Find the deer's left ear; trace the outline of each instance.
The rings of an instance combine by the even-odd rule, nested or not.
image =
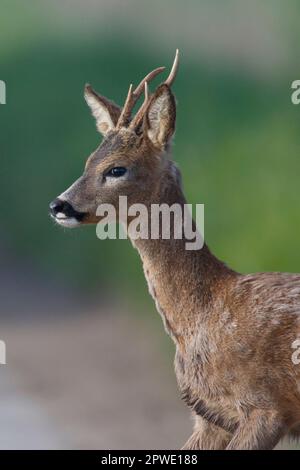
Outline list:
[[[114,129],[116,125],[121,112],[121,110],[116,104],[104,97],[95,92],[90,85],[85,85],[84,95],[85,99],[91,110],[94,117],[95,117],[96,121],[97,128],[101,134],[105,136],[109,132]]]
[[[173,135],[175,129],[176,115],[176,107],[175,98],[168,85],[162,84],[157,89],[151,99],[145,118],[145,130],[149,138],[156,148],[164,149]]]

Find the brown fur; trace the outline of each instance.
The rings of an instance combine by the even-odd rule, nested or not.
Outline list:
[[[195,415],[195,430],[184,449],[272,449],[285,434],[298,435],[300,428],[300,365],[294,365],[291,358],[293,351],[291,345],[300,335],[300,275],[273,273],[242,275],[231,270],[214,256],[205,244],[200,251],[186,251],[185,240],[135,240],[134,244],[141,257],[150,292],[163,319],[167,331],[173,339],[176,347],[175,372],[183,398]],[[184,204],[185,200],[180,183],[180,173],[168,156],[169,141],[174,132],[176,111],[174,98],[168,86],[162,84],[152,96],[146,111],[142,128],[136,129],[122,127],[106,133],[103,143],[88,160],[83,176],[65,194],[68,201],[75,209],[87,213],[83,223],[97,223],[96,208],[100,203],[107,202],[117,205],[118,195],[127,195],[129,204],[140,202],[148,206],[152,203]],[[112,166],[125,166],[130,169],[130,178],[108,187],[104,174]],[[109,102],[99,98],[99,106],[106,106],[109,113]],[[116,123],[118,115],[114,104],[112,120]],[[106,132],[106,123],[100,120],[97,125]]]

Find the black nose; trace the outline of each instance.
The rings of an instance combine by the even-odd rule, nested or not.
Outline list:
[[[80,221],[81,220],[82,220],[85,214],[80,212],[76,211],[69,202],[56,198],[55,200],[51,202],[49,206],[50,210],[50,214],[55,217],[58,213],[62,213],[67,217],[71,217],[75,218]]]
[[[49,206],[51,215],[55,216],[59,213],[63,213],[63,214],[67,215],[66,211],[69,211],[72,207],[68,202],[61,200],[58,198],[55,199],[55,200],[51,202]]]
[[[50,202],[50,204],[49,206],[51,215],[55,215],[54,216],[60,212],[64,213],[64,208],[69,204],[62,200],[57,198],[58,199],[54,199],[54,201]]]

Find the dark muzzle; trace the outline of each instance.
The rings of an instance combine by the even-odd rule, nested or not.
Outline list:
[[[58,213],[63,213],[66,217],[70,218],[74,218],[79,221],[82,221],[85,215],[85,213],[76,211],[69,202],[56,198],[55,200],[51,202],[49,206],[50,210],[50,214],[54,217],[56,217]]]

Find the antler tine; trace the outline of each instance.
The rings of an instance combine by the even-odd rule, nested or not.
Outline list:
[[[155,69],[146,76],[135,89],[134,94],[136,96],[136,100],[140,97],[145,88],[145,84],[146,82],[148,83],[153,79],[160,73],[164,70],[165,70],[165,67],[160,67],[156,69]]]
[[[143,118],[145,112],[149,102],[149,94],[148,83],[149,82],[145,81],[144,86],[144,97],[145,95],[144,101],[140,108],[134,117],[131,123],[130,124],[130,128],[136,128],[140,123]]]
[[[148,74],[140,83],[135,89],[136,90],[132,91],[132,85],[130,86],[126,100],[122,111],[117,124],[118,128],[126,124],[130,117],[132,109],[142,93],[145,88],[145,84],[152,80],[160,73],[166,68],[164,67],[160,67],[155,69]]]
[[[174,60],[172,68],[168,77],[164,83],[170,87],[175,79],[178,70],[179,62],[179,49],[176,49],[175,57]]]
[[[132,93],[133,84],[130,84],[127,96],[121,113],[117,123],[117,128],[121,127],[126,122],[130,115],[131,110],[133,106],[132,104],[133,100],[133,91]]]

